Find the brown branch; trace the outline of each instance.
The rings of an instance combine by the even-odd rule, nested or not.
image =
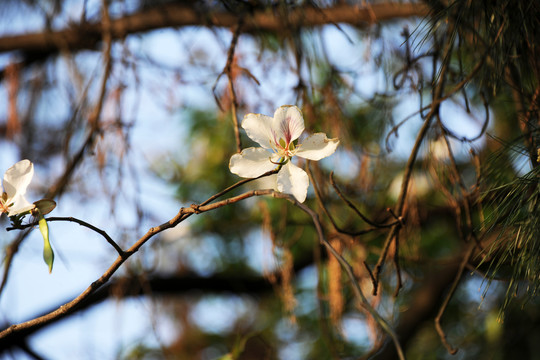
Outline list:
[[[332,185],[342,200],[344,200],[347,204],[350,207],[365,221],[370,224],[373,224],[373,227],[372,227],[357,231],[350,231],[343,229],[337,225],[336,221],[327,208],[322,199],[322,195],[320,191],[319,187],[313,176],[308,161],[307,171],[308,175],[313,186],[317,201],[322,210],[326,216],[330,221],[335,231],[339,233],[351,236],[355,236],[362,235],[378,230],[390,227],[395,223],[385,224],[377,224],[373,222],[366,217],[357,209],[355,205],[343,196],[341,192],[337,187],[333,178],[333,172],[330,173],[330,180]]]
[[[107,282],[126,260],[139,250],[145,243],[156,235],[179,224],[193,214],[205,212],[243,200],[254,196],[269,195],[275,196],[276,192],[273,190],[255,190],[211,204],[209,202],[228,191],[232,190],[238,186],[254,179],[246,179],[236,184],[217,194],[199,205],[193,205],[189,208],[181,208],[175,217],[168,221],[158,226],[151,228],[137,241],[131,247],[115,260],[111,266],[105,271],[101,277],[92,283],[89,287],[73,300],[61,306],[57,309],[47,314],[20,324],[15,324],[0,332],[0,342],[9,342],[11,337],[16,337],[36,327],[40,327],[65,316],[75,311],[80,304],[87,299]],[[260,177],[273,173],[269,172]]]
[[[333,172],[330,173],[330,182],[338,196],[354,211],[363,221],[377,228],[387,228],[395,225],[400,221],[396,216],[396,222],[391,223],[387,224],[380,224],[376,223],[365,216],[350,200],[345,197],[335,182],[333,175]]]
[[[395,248],[394,254],[393,261],[396,271],[396,286],[393,295],[394,299],[398,296],[399,292],[403,285],[402,280],[401,269],[399,261],[399,232],[397,232],[394,240]]]
[[[416,158],[421,144],[431,124],[433,118],[437,116],[441,103],[465,87],[480,70],[485,62],[489,51],[493,46],[499,37],[502,31],[502,26],[501,26],[494,40],[485,51],[484,55],[471,71],[466,78],[465,78],[444,94],[444,89],[445,77],[450,59],[449,55],[454,44],[451,36],[447,45],[438,77],[438,81],[434,90],[431,104],[420,109],[416,114],[421,113],[425,110],[431,109],[426,116],[422,127],[419,132],[407,163],[398,201],[394,215],[398,219],[402,219],[405,201],[407,196],[408,186]],[[373,294],[376,295],[379,281],[379,277],[385,262],[387,253],[392,240],[396,237],[403,224],[394,225],[386,238],[382,253],[375,267],[375,273],[372,277],[373,285]],[[397,127],[405,121],[404,119],[402,122],[392,129],[387,137],[392,133],[397,131]],[[412,115],[406,118],[410,119]]]
[[[253,296],[263,296],[271,293],[273,286],[267,275],[263,276],[252,275],[247,272],[237,273],[219,273],[209,277],[202,277],[192,273],[186,273],[170,275],[152,275],[143,280],[138,276],[118,277],[104,285],[83,302],[72,312],[66,316],[85,310],[110,298],[123,299],[130,297],[156,295],[162,296],[173,295],[188,295],[193,291],[203,291],[211,293],[238,294],[245,294]],[[29,336],[40,330],[61,320],[66,317],[58,317],[51,322],[29,330],[5,341],[0,340],[0,353],[14,346],[18,346]],[[294,269],[295,273],[312,265],[316,260],[308,252],[295,256]],[[49,310],[34,317],[43,316],[57,308],[57,306]],[[279,278],[282,273],[278,270],[272,276]]]
[[[335,23],[345,23],[358,26],[400,18],[419,16],[427,16],[429,7],[420,3],[407,3],[387,2],[364,6],[342,4],[327,8],[319,8],[311,6],[291,7],[287,10],[287,19],[283,19],[280,12],[275,12],[270,9],[257,9],[247,17],[243,28],[244,32],[266,31],[279,33],[283,31],[285,22],[293,27],[312,27]],[[143,10],[111,21],[111,35],[113,39],[121,39],[131,34],[149,31],[162,28],[192,26],[235,27],[242,15],[221,11],[215,11],[211,8],[203,9],[197,9],[194,2],[190,4],[183,3],[166,5]],[[7,36],[0,39],[0,53],[14,51],[20,51],[42,56],[58,53],[62,49],[78,50],[83,49],[95,49],[102,39],[104,23],[100,21],[93,23],[80,23],[59,31],[34,33],[21,35]]]
[[[278,173],[279,169],[275,169],[275,170],[270,171],[263,174],[255,178],[249,178],[241,180],[209,198],[205,201],[200,204],[204,205],[208,204],[218,198],[238,187],[252,181],[271,175]]]
[[[401,220],[404,216],[404,209],[405,203],[408,193],[408,189],[414,166],[422,143],[430,127],[433,120],[439,112],[440,104],[440,100],[443,96],[446,73],[447,73],[450,60],[451,49],[453,48],[453,39],[450,35],[446,45],[445,52],[442,57],[443,61],[441,65],[437,83],[433,91],[433,99],[430,111],[427,115],[421,128],[417,136],[406,165],[397,204],[394,212],[396,217]],[[378,287],[379,278],[382,271],[391,242],[395,240],[402,227],[401,221],[392,227],[387,236],[384,244],[382,252],[375,267],[373,289],[373,294],[376,295]],[[398,247],[394,251],[399,252]],[[434,70],[434,78],[436,77]],[[451,33],[451,28],[448,32]]]
[[[108,281],[87,297],[86,300],[82,300],[78,305],[61,315],[57,316],[49,321],[30,327],[23,331],[18,331],[4,338],[0,338],[0,349],[4,349],[15,344],[21,339],[31,335],[37,331],[62,319],[93,304],[97,301],[96,296],[99,300],[106,295],[120,280]],[[244,179],[208,199],[201,204],[208,204],[217,198],[234,189],[255,179]],[[435,210],[431,209],[429,213],[425,212],[422,216],[424,222],[429,221],[430,216],[447,216],[451,216],[451,209],[445,207],[439,209],[437,213],[434,215]],[[295,263],[295,269],[306,267],[308,262],[311,263],[313,259],[310,257]],[[403,332],[396,328],[400,341],[410,336],[408,331]],[[433,282],[438,286],[442,284],[438,274],[430,270],[437,279]],[[196,212],[193,210],[189,209],[184,217],[182,221]],[[151,286],[152,291],[162,293],[161,287],[157,284],[155,289]],[[203,283],[199,286],[204,290],[212,285]],[[443,295],[434,295],[434,301],[438,301]],[[186,285],[192,282],[188,279],[186,280],[178,280],[180,282],[187,281]],[[179,291],[184,287],[173,287]],[[206,208],[199,208],[199,213]],[[171,284],[177,280],[170,280]],[[165,286],[169,290],[172,286]],[[189,285],[187,285],[186,291],[189,290]],[[420,303],[420,301],[415,301],[413,303]],[[368,272],[371,270],[366,266]],[[251,287],[246,288],[251,291]],[[43,316],[47,315],[48,312],[42,315]],[[235,288],[230,290],[234,292]],[[407,323],[408,319],[403,321]],[[129,256],[134,255],[129,253]],[[421,320],[422,323],[426,320]],[[394,355],[393,359],[397,358]],[[163,282],[157,281],[161,284]],[[424,298],[422,295],[420,299]],[[416,320],[413,315],[414,320]]]
[[[219,81],[222,75],[227,75],[229,92],[231,97],[231,117],[233,122],[237,153],[241,153],[242,149],[240,134],[240,124],[238,120],[237,113],[238,103],[236,93],[234,86],[234,76],[232,72],[234,60],[234,56],[238,41],[242,28],[243,18],[240,18],[233,35],[228,51],[226,64],[223,70],[217,78],[212,89],[215,99],[220,109],[224,111],[219,98],[216,93],[216,89]]]
[[[335,231],[345,234],[350,235],[354,235],[353,233],[346,231],[340,228],[331,214],[328,210],[323,201],[321,192],[317,183],[314,178],[308,160],[306,168],[310,181],[313,185],[314,191],[318,205],[322,210],[326,216],[330,221]]]
[[[231,116],[233,121],[234,127],[235,138],[237,147],[237,151],[239,154],[242,150],[242,147],[240,135],[240,124],[238,120],[237,113],[238,103],[234,86],[234,78],[232,72],[232,67],[234,60],[234,55],[235,51],[241,31],[242,26],[243,22],[243,18],[241,18],[238,23],[232,39],[224,72],[227,74],[229,91],[231,95]]]
[[[209,277],[203,277],[192,274],[186,274],[169,276],[157,275],[144,280],[144,285],[138,276],[117,278],[108,282],[79,305],[76,309],[62,317],[57,317],[50,322],[39,325],[5,339],[0,339],[0,354],[5,351],[24,342],[28,337],[50,325],[55,324],[68,316],[90,308],[108,299],[125,299],[129,297],[144,296],[151,294],[162,296],[173,295],[188,295],[194,291],[204,291],[216,294],[220,293],[229,294],[248,294],[259,296],[271,293],[273,288],[271,284],[266,278],[250,275],[244,273],[235,275],[227,274],[219,274]],[[36,316],[36,318],[51,312],[57,307]],[[312,262],[310,261],[299,265],[303,268]]]
[[[20,324],[15,324],[0,332],[0,343],[9,343],[12,338],[18,338],[26,333],[31,332],[73,312],[109,280],[112,276],[129,257],[135,253],[151,238],[167,229],[174,227],[191,215],[213,210],[255,196],[270,195],[277,198],[287,199],[312,217],[317,232],[320,240],[337,259],[344,268],[350,279],[355,294],[371,314],[394,341],[400,359],[405,359],[396,336],[390,326],[371,306],[364,296],[356,279],[351,266],[325,239],[317,214],[305,205],[300,203],[290,195],[279,193],[273,190],[254,190],[215,203],[203,205],[193,205],[189,208],[181,208],[174,218],[158,226],[152,228],[125,252],[123,256],[119,256],[104,274],[77,297],[59,308],[44,315]]]

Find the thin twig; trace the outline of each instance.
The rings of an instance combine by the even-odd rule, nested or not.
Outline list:
[[[237,147],[237,151],[239,154],[242,150],[242,147],[240,133],[240,125],[238,120],[237,113],[238,103],[234,86],[234,79],[232,73],[232,65],[234,61],[234,55],[235,51],[241,31],[243,23],[243,16],[239,20],[230,45],[228,53],[227,61],[224,72],[227,74],[228,82],[228,86],[231,96],[231,116],[233,121],[235,137]]]
[[[320,241],[338,261],[345,271],[351,283],[355,295],[357,299],[367,310],[373,317],[385,332],[390,336],[393,341],[400,360],[404,360],[405,356],[400,344],[396,333],[388,323],[371,305],[363,293],[354,273],[352,266],[333,248],[324,235],[317,213],[315,212],[304,204],[299,202],[293,197],[289,195],[274,192],[272,195],[278,198],[283,198],[288,200],[311,217],[317,232]]]
[[[380,224],[376,223],[365,216],[350,200],[345,197],[335,182],[332,171],[330,174],[330,182],[337,194],[362,220],[371,225],[377,228],[388,228],[394,226],[397,222],[386,224]]]
[[[483,204],[481,199],[481,195],[480,191],[482,178],[482,171],[478,154],[471,148],[470,152],[472,157],[474,166],[476,171],[476,178],[474,188],[474,192],[477,206],[478,210],[478,217],[480,225],[480,231],[482,234],[485,230],[485,221],[483,208]],[[480,250],[482,247],[478,243]]]
[[[372,292],[373,296],[376,296],[378,292],[378,286],[380,275],[382,271],[392,240],[396,237],[400,230],[402,225],[398,224],[392,227],[386,239],[380,256],[375,266],[375,270],[372,277],[373,286],[373,290]]]
[[[238,187],[245,184],[258,179],[278,173],[279,169],[275,169],[270,171],[269,171],[255,178],[249,178],[239,181],[218,193],[212,196],[203,202],[202,201],[201,205],[205,205],[220,197]]]
[[[427,110],[437,108],[446,100],[450,98],[455,94],[462,90],[472,79],[481,69],[487,57],[487,50],[485,55],[481,57],[480,61],[478,62],[468,75],[467,77],[457,84],[443,96],[436,99],[434,98],[432,102],[409,115],[399,123],[392,128],[387,135],[385,141],[388,145],[389,138],[393,133],[397,134],[398,128],[402,125],[407,121],[411,119],[415,116],[422,113]],[[387,148],[389,147],[387,144]]]
[[[456,160],[447,137],[443,135],[443,136],[449,156],[452,170],[457,181],[461,192],[461,198],[465,212],[465,217],[467,228],[467,235],[463,237],[463,241],[468,242],[472,237],[479,245],[479,240],[474,232],[473,221],[472,219],[470,201],[471,193],[467,189],[461,175],[460,175]],[[456,217],[459,221],[460,219],[458,212],[459,210],[459,205],[457,205],[456,212],[457,212]],[[458,222],[458,228],[461,234],[461,227]],[[438,119],[438,123],[442,125],[441,119]],[[456,201],[459,204],[458,198]]]
[[[186,214],[193,213],[198,214],[212,210],[241,201],[254,196],[268,195],[272,195],[276,192],[270,189],[264,190],[253,190],[221,201],[206,205],[197,205],[193,204],[188,208],[182,208],[183,213]]]
[[[441,306],[437,315],[435,319],[435,326],[438,334],[439,334],[441,341],[449,353],[453,355],[459,350],[452,347],[447,340],[443,329],[441,325],[441,319],[458,285],[462,275],[464,269],[471,257],[473,253],[475,246],[475,242],[470,242],[467,250],[461,263],[453,283]]]
[[[74,222],[84,227],[86,227],[96,232],[105,238],[108,243],[115,249],[120,256],[124,256],[125,252],[121,248],[105,231],[97,227],[82,220],[78,219],[74,217],[49,217],[45,219],[49,222],[62,221],[70,222]],[[9,231],[35,227],[38,222],[31,222],[33,223],[23,225],[18,227],[10,227],[5,230]]]
[[[323,281],[318,281],[316,289],[317,294],[316,298],[318,303],[319,322],[323,336],[321,338],[330,351],[331,355],[334,360],[340,360],[339,351],[336,347],[335,335],[331,330],[327,321],[328,318],[325,303],[325,285]],[[317,269],[317,275],[319,279],[324,279],[326,272],[321,260],[321,247],[319,243],[317,243],[313,250],[314,254],[314,262]]]
[[[311,182],[314,187],[316,198],[324,213],[329,219],[332,224],[333,228],[339,233],[351,236],[357,236],[366,234],[384,228],[389,227],[394,224],[376,224],[375,226],[367,228],[362,230],[356,231],[352,231],[346,230],[338,226],[335,220],[328,210],[323,201],[322,202],[322,197],[320,193],[320,190],[311,173],[309,166],[307,172]],[[352,203],[350,204],[354,207]]]
[[[75,169],[81,163],[86,151],[93,143],[96,135],[100,130],[100,124],[99,120],[101,115],[106,92],[107,84],[112,68],[112,63],[111,50],[112,46],[111,23],[107,6],[106,1],[103,1],[102,10],[102,36],[105,46],[103,51],[104,67],[104,71],[101,83],[97,102],[92,112],[89,117],[88,122],[90,126],[90,130],[85,140],[78,151],[72,158],[61,177],[49,190],[45,197],[53,199],[62,192],[73,174]]]
[[[447,44],[443,58],[444,59],[439,72],[438,81],[433,93],[433,99],[430,112],[427,114],[423,124],[417,136],[406,165],[402,181],[400,193],[395,210],[395,214],[398,219],[402,219],[404,210],[405,201],[407,197],[409,185],[415,163],[422,143],[431,125],[433,119],[438,113],[443,95],[445,79],[450,60],[449,55],[453,46],[451,37]],[[376,295],[380,276],[382,271],[390,244],[400,230],[402,226],[401,222],[397,222],[390,230],[383,246],[383,250],[376,265],[374,276],[375,280],[373,293]],[[396,252],[400,250],[396,248]],[[474,74],[477,70],[472,72]]]
[[[220,79],[223,75],[227,75],[228,83],[228,87],[231,97],[231,117],[233,122],[233,126],[237,150],[237,153],[240,153],[242,149],[240,133],[240,124],[238,120],[237,113],[238,103],[234,86],[234,78],[232,72],[233,68],[234,56],[239,37],[240,36],[242,27],[244,23],[243,16],[238,21],[228,50],[226,63],[222,72],[217,77],[212,88],[212,92],[216,102],[221,111],[226,110],[222,107],[221,102],[216,92],[217,87]],[[258,83],[258,80],[254,80]]]
[[[396,269],[396,279],[397,277],[396,285],[393,296],[395,298],[398,296],[399,292],[402,287],[402,281],[401,270],[399,262],[399,232],[397,232],[395,237],[394,239],[395,249],[393,259],[394,265]]]
[[[335,231],[348,235],[353,236],[358,234],[348,231],[343,229],[338,226],[335,220],[328,210],[323,201],[321,193],[318,185],[314,178],[308,161],[307,169],[307,173],[309,177],[310,181],[313,185],[314,190],[317,201],[322,210],[326,216],[330,221]]]

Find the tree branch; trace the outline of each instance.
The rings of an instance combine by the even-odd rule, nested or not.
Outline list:
[[[201,277],[191,274],[177,276],[154,276],[141,283],[141,278],[134,277],[119,278],[103,286],[84,301],[72,311],[67,312],[50,322],[43,322],[26,330],[0,340],[0,354],[14,346],[18,346],[25,343],[27,338],[46,327],[80,311],[85,310],[106,300],[115,297],[119,299],[131,297],[148,295],[148,290],[153,294],[161,296],[184,294],[194,291],[200,290],[210,293],[222,293],[231,294],[248,293],[252,295],[270,293],[273,289],[272,284],[267,280],[261,277],[245,275],[236,276],[230,275],[219,275],[211,277]],[[40,318],[55,310],[58,306],[35,317]]]
[[[242,27],[243,32],[266,31],[279,33],[284,30],[285,22],[290,27],[311,27],[337,23],[345,23],[358,26],[399,18],[404,18],[416,16],[426,16],[428,12],[428,6],[418,3],[404,3],[388,2],[364,6],[342,4],[327,8],[319,8],[311,6],[291,7],[287,12],[287,19],[283,19],[281,13],[275,12],[270,9],[259,9],[247,16]],[[112,40],[121,39],[131,34],[149,31],[162,28],[191,26],[230,27],[236,26],[242,14],[235,14],[223,11],[215,11],[211,9],[197,9],[194,4],[182,4],[166,5],[143,10],[117,19],[111,20],[110,25]],[[14,51],[19,51],[36,56],[54,54],[63,49],[73,50],[88,49],[95,49],[102,40],[104,24],[100,21],[93,23],[80,23],[59,31],[45,31],[38,33],[11,36],[7,36],[0,39],[0,53]]]
[[[166,230],[174,227],[192,215],[208,211],[240,201],[254,196],[269,195],[279,197],[279,195],[272,190],[258,190],[250,191],[234,197],[228,198],[219,202],[207,204],[213,199],[238,185],[237,183],[202,203],[198,205],[193,205],[189,208],[181,208],[175,217],[164,223],[158,226],[151,228],[126,251],[115,260],[107,270],[103,273],[101,277],[88,286],[82,293],[72,300],[47,314],[31,320],[18,324],[14,324],[0,332],[0,343],[9,342],[13,338],[39,327],[46,325],[73,312],[85,301],[109,280],[131,255],[135,254],[143,245],[156,235]],[[248,181],[238,182],[242,184]],[[263,176],[272,172],[268,173],[262,175]]]
[[[188,294],[193,291],[203,291],[204,293],[245,294],[252,296],[263,296],[272,292],[274,287],[267,277],[243,271],[238,273],[219,273],[209,277],[202,277],[192,273],[188,273],[169,275],[152,275],[142,280],[140,276],[123,277],[117,278],[103,285],[71,312],[48,323],[44,323],[13,336],[6,340],[0,340],[0,354],[12,347],[24,344],[27,338],[42,329],[78,312],[89,308],[113,297],[120,300],[130,297],[143,296],[165,296],[170,295],[179,296]],[[314,260],[309,252],[296,257],[294,263],[294,272],[296,273],[312,265]],[[38,318],[52,312],[61,306],[59,305],[32,318]],[[277,278],[281,276],[280,270],[271,275]]]
[[[315,212],[304,204],[297,201],[293,196],[280,193],[273,193],[273,197],[283,198],[288,200],[311,217],[319,238],[320,243],[326,247],[329,252],[335,257],[345,272],[350,281],[353,292],[358,302],[365,308],[378,324],[387,334],[393,341],[398,359],[405,360],[405,357],[397,335],[390,325],[372,306],[363,293],[352,267],[346,259],[336,251],[326,238],[316,212]]]

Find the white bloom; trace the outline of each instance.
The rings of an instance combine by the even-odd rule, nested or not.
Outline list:
[[[279,165],[280,169],[275,179],[275,189],[281,192],[293,195],[299,202],[304,202],[306,197],[309,184],[309,178],[305,171],[293,164],[290,160],[294,155],[310,160],[319,160],[334,153],[339,143],[339,139],[328,139],[325,133],[318,133],[308,136],[300,145],[294,143],[300,136],[304,130],[304,120],[298,107],[289,105],[283,105],[276,110],[273,118],[262,114],[247,114],[242,121],[242,126],[250,138],[260,144],[261,148],[246,148],[240,154],[236,154],[231,157],[229,165],[231,172],[245,178],[254,178],[274,169]]]
[[[9,216],[12,216],[29,211],[35,208],[35,205],[27,201],[25,197],[26,190],[32,179],[34,171],[33,164],[30,160],[21,160],[7,170],[4,175],[3,186],[4,190],[0,191],[2,195],[0,199],[0,214],[5,213]]]

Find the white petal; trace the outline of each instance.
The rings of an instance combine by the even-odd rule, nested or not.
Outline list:
[[[26,212],[35,208],[34,204],[30,203],[22,196],[17,195],[15,198],[10,199],[9,198],[7,203],[9,204],[13,204],[10,208],[9,206],[8,216],[13,216],[22,213]]]
[[[8,216],[12,216],[33,209],[35,206],[25,199],[26,190],[32,179],[34,171],[32,162],[26,159],[18,162],[7,170],[4,175],[3,187],[7,195],[6,205],[11,205],[9,208]]]
[[[326,134],[322,133],[316,133],[306,138],[302,143],[298,145],[295,155],[301,157],[311,160],[319,160],[328,156],[334,153],[340,141],[336,138],[332,139],[327,138]]]
[[[273,144],[273,136],[271,127],[273,120],[271,117],[265,115],[249,113],[244,118],[242,122],[242,127],[245,130],[248,137],[255,141],[263,147],[267,149],[272,149],[276,147]]]
[[[276,154],[272,154],[264,149],[255,147],[245,149],[239,154],[234,154],[230,160],[229,167],[231,172],[242,177],[249,178],[257,177],[276,168],[276,165],[269,160],[276,162],[279,160]]]
[[[31,161],[25,159],[18,162],[11,167],[5,172],[3,184],[4,190],[8,194],[8,199],[12,199],[18,195],[24,195],[26,192],[26,190],[32,179],[34,171],[33,165]]]
[[[300,168],[296,166],[289,161],[279,172],[277,178],[277,187],[278,191],[289,194],[293,195],[298,201],[302,203],[305,201],[309,184],[309,178],[306,172]]]
[[[253,181],[251,184],[255,189],[271,189],[276,191],[280,191],[277,188],[277,174],[273,174]]]
[[[279,139],[284,139],[287,144],[297,139],[301,135],[304,130],[304,120],[301,112],[298,107],[290,105],[283,105],[275,111],[272,127],[273,132],[276,136],[276,139],[279,143]]]

